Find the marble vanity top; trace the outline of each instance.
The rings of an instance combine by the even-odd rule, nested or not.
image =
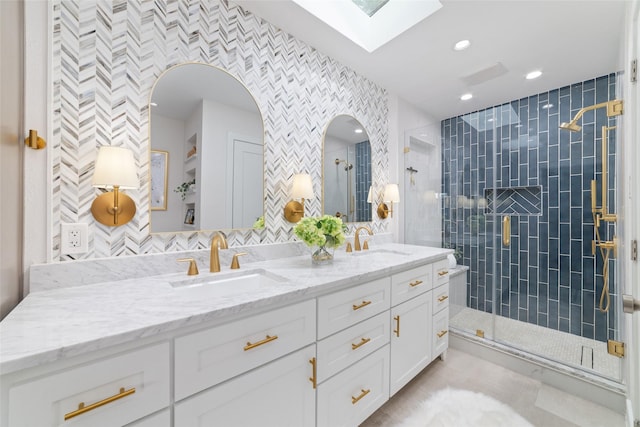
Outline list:
[[[276,283],[244,293],[205,298],[196,293],[183,292],[170,284],[178,277],[188,278],[185,272],[111,281],[45,290],[30,293],[0,324],[0,375],[39,365],[156,335],[183,327],[210,321],[219,321],[275,306],[299,301],[337,290],[346,286],[385,276],[401,270],[445,258],[452,250],[446,249],[388,243],[374,246],[368,253],[346,253],[343,248],[337,250],[333,262],[323,266],[313,266],[309,254],[266,260],[241,262],[241,269],[253,269],[267,272],[282,278]],[[221,273],[208,273],[207,264],[200,264],[201,276],[230,274],[226,262]],[[208,251],[201,251],[204,255],[208,256]]]

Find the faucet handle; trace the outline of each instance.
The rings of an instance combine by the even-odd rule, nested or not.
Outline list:
[[[192,275],[198,275],[199,273],[195,258],[180,258],[182,259],[177,259],[177,262],[189,262],[189,266],[188,270],[187,275],[191,276]]]
[[[352,252],[352,246],[350,242],[347,242],[346,248],[346,252],[348,253]]]
[[[362,249],[364,250],[368,250],[369,249],[368,240],[368,239],[364,241]]]
[[[238,259],[239,256],[247,255],[247,253],[245,252],[241,252],[233,255],[231,266],[230,268],[233,269],[239,269],[240,267]]]

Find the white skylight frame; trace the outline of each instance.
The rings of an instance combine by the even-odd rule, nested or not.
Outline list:
[[[291,0],[347,37],[368,52],[372,52],[407,30],[440,9],[443,5],[437,0],[391,0],[370,17],[357,6],[349,0]]]

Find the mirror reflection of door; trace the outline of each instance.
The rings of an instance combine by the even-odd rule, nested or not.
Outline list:
[[[372,220],[371,211],[371,204],[367,202],[368,192],[372,182],[371,167],[371,152],[368,134],[360,122],[351,116],[341,115],[334,118],[327,127],[324,137],[323,146],[323,213],[341,217],[344,222],[366,222]]]
[[[225,71],[207,64],[191,63],[173,67],[160,76],[153,89],[150,109],[151,113],[150,132],[151,150],[166,150],[170,159],[167,186],[167,211],[151,211],[151,232],[166,232],[250,228],[259,216],[263,215],[263,181],[264,135],[262,116],[253,97],[240,81]],[[191,208],[195,214],[192,225],[185,220],[185,215]],[[237,148],[233,138],[239,138]],[[183,187],[187,191],[175,191]]]

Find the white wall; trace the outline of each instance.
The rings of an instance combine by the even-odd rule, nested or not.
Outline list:
[[[22,172],[23,132],[22,110],[23,106],[22,99],[23,77],[22,60],[23,52],[22,3],[17,1],[0,1],[0,64],[0,127],[1,131],[0,162],[0,233],[0,320],[4,317],[22,297],[22,197],[23,188]]]

